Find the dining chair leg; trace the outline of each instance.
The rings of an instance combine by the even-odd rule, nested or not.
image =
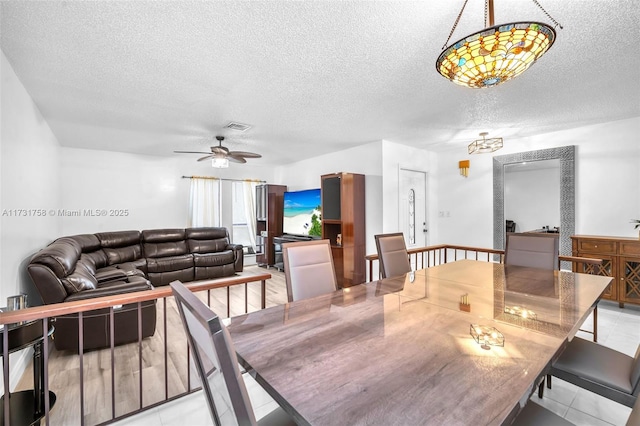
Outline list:
[[[544,386],[545,382],[545,378],[543,377],[542,381],[539,383],[538,388],[538,396],[541,400],[543,398]]]
[[[549,373],[547,376],[547,388],[550,389],[551,389],[551,377],[552,377]]]
[[[593,311],[593,341],[596,342],[597,342],[598,333],[597,332],[597,319],[598,309],[598,305],[596,304]]]

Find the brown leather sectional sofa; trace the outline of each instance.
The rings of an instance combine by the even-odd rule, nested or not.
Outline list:
[[[27,268],[44,304],[51,304],[146,290],[178,280],[185,282],[231,276],[243,270],[243,246],[230,244],[227,228],[188,228],[184,229],[162,229],[138,231],[122,231],[79,235],[59,238],[33,256]],[[83,314],[83,348],[87,350],[110,346],[109,319],[108,309],[89,311]],[[114,309],[115,345],[137,341],[138,337],[137,304],[131,304]],[[78,324],[77,315],[56,318],[54,340],[56,349],[78,351]],[[155,334],[156,320],[155,302],[143,302],[142,307],[142,338]]]

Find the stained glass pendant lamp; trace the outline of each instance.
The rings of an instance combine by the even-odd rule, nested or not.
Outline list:
[[[538,22],[515,22],[494,26],[493,0],[485,0],[485,24],[487,28],[466,37],[446,47],[454,32],[468,1],[465,1],[448,38],[443,51],[437,59],[436,68],[440,74],[454,83],[471,88],[483,88],[496,86],[517,76],[524,72],[552,46],[556,37],[555,30],[549,25]],[[532,0],[556,26],[563,27],[549,15],[536,0]]]

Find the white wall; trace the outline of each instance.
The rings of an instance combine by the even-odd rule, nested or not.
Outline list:
[[[47,214],[48,210],[58,208],[58,143],[40,112],[15,74],[3,52],[0,59],[1,88],[0,99],[0,210],[0,306],[6,306],[6,297],[25,292],[33,305],[40,297],[34,292],[26,272],[26,264],[32,255],[59,233],[59,222],[56,217]],[[31,349],[12,353],[9,361],[12,367],[10,381],[13,390],[31,357]],[[0,389],[4,389],[3,380],[0,375]]]
[[[245,165],[232,165],[227,169],[213,169],[209,163],[197,163],[194,157],[172,157],[146,156],[122,153],[71,148],[61,148],[61,181],[63,187],[61,209],[80,215],[61,217],[62,227],[60,235],[69,235],[133,229],[137,230],[188,226],[188,213],[190,181],[181,176],[211,176],[228,179],[255,179],[270,180],[273,174],[272,169]],[[222,202],[222,209],[228,209],[231,205],[230,181],[222,184],[229,187]],[[228,227],[231,231],[231,223],[226,223]]]
[[[629,221],[640,217],[640,145],[636,139],[640,128],[640,117],[630,119],[591,125],[569,130],[537,135],[529,138],[505,140],[505,147],[493,154],[498,155],[571,145],[576,145],[576,234],[584,234],[638,237]],[[449,217],[439,218],[439,239],[430,243],[450,243],[489,247],[493,246],[493,197],[492,154],[468,156],[463,148],[437,154],[440,166],[438,195],[439,211],[450,212]],[[469,178],[461,177],[456,162],[470,158]]]
[[[1,186],[0,209],[2,213],[1,221],[0,256],[0,306],[5,306],[6,297],[27,291],[31,287],[28,283],[25,266],[32,254],[44,246],[59,234],[59,222],[56,217],[48,214],[49,210],[58,208],[59,191],[58,160],[59,145],[45,120],[11,67],[4,54],[2,54],[0,68],[2,78],[1,87],[1,119],[2,125],[0,142],[1,160]]]

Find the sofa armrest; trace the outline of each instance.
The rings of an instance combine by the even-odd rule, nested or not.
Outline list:
[[[242,272],[243,270],[244,254],[243,249],[243,245],[239,244],[229,244],[224,248],[227,250],[232,250],[234,254],[234,268],[235,272]]]

